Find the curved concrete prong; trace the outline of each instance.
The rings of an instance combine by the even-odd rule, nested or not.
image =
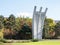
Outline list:
[[[40,7],[39,14],[42,10],[42,7]]]
[[[47,7],[45,10],[45,15],[48,9]]]
[[[35,5],[34,9],[32,22],[32,35],[33,39],[41,40],[42,39],[43,31],[44,22],[46,13],[48,8],[46,8],[44,12],[42,12],[42,8],[41,6],[39,11],[36,11],[36,7]]]
[[[34,6],[34,14],[36,11],[36,6]]]

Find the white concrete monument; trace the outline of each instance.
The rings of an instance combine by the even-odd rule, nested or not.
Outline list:
[[[47,16],[45,16],[47,11],[47,7],[45,11],[46,12],[42,12],[42,8],[41,6],[39,11],[36,11],[36,7],[35,5],[33,13],[32,26],[32,35],[33,39],[36,39],[41,40],[42,38],[42,34],[44,23],[45,17]]]

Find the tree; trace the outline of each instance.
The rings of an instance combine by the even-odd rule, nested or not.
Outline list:
[[[1,14],[0,16],[0,21],[3,22],[4,20],[4,18]]]
[[[14,26],[15,26],[15,16],[12,14],[8,18],[5,18],[5,20],[4,20],[4,28],[6,29],[4,31],[7,35],[5,35],[6,38],[13,38],[13,36],[15,33],[13,30],[14,30]],[[8,31],[8,32],[5,31]],[[8,33],[9,32],[9,33]],[[8,35],[8,36],[7,35]]]
[[[30,27],[25,23],[24,23],[21,28],[21,30],[19,30],[17,36],[18,34],[17,38],[18,36],[18,39],[30,39],[32,34],[32,31]]]
[[[60,21],[55,25],[54,29],[56,33],[55,37],[56,35],[56,37],[60,36]]]
[[[3,21],[4,23],[4,18],[1,14],[0,16],[0,28],[1,30],[4,26]]]
[[[0,28],[1,30],[4,26],[2,22],[0,20]]]
[[[11,14],[8,19],[12,26],[13,25],[15,24],[15,16],[12,14]]]
[[[9,22],[11,26],[11,29],[12,31],[16,22],[15,21],[15,16],[12,14],[11,14],[8,19]]]
[[[55,36],[52,34],[56,33],[54,31],[54,27],[55,25],[53,20],[49,18],[46,18],[45,21],[43,32],[43,37],[46,38],[51,38]]]

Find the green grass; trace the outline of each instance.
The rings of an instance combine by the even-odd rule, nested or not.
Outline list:
[[[34,42],[24,43],[6,43],[3,45],[60,45],[60,40],[43,40],[38,42]]]

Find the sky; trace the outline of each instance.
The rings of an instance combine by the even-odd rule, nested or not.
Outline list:
[[[32,17],[33,16],[33,12],[34,6],[37,6],[37,10],[38,12],[41,6],[43,7],[42,12],[44,12],[47,7],[48,9],[46,14],[47,18],[51,18],[55,20],[60,20],[60,0],[0,0],[0,15],[3,15],[5,17],[9,17],[10,14],[14,14],[16,17],[23,16],[28,17]]]

